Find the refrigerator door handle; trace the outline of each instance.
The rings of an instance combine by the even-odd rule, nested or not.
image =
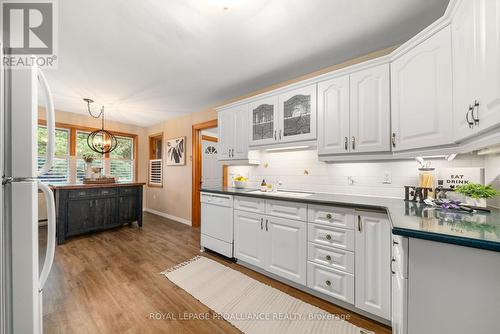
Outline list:
[[[38,187],[43,193],[46,201],[47,209],[47,222],[48,226],[47,237],[47,243],[46,254],[43,266],[40,274],[39,287],[40,292],[43,288],[50,272],[53,263],[55,251],[56,237],[56,221],[55,204],[53,191],[45,183],[38,182]]]
[[[41,69],[38,69],[37,77],[40,84],[44,93],[46,102],[46,118],[47,134],[48,138],[46,150],[46,158],[44,164],[41,169],[37,173],[37,175],[40,176],[50,171],[52,167],[55,154],[55,113],[53,97],[50,88],[46,79]]]

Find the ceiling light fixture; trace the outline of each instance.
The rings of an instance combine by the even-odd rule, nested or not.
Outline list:
[[[111,152],[116,149],[117,145],[117,140],[115,136],[110,132],[104,129],[104,106],[101,107],[100,111],[96,117],[92,112],[90,106],[90,104],[94,102],[93,100],[88,98],[83,99],[87,104],[87,108],[88,112],[92,117],[97,119],[101,118],[101,129],[92,132],[88,135],[87,139],[87,143],[90,148],[96,153],[105,154]]]

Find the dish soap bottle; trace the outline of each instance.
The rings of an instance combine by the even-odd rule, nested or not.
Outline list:
[[[265,179],[263,179],[260,187],[260,191],[262,192],[266,192],[267,190],[267,185]]]

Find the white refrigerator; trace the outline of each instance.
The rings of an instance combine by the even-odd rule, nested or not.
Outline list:
[[[42,333],[42,290],[53,262],[55,247],[55,216],[54,197],[50,188],[38,181],[37,177],[50,170],[54,156],[55,132],[54,108],[50,90],[42,71],[35,67],[25,69],[11,69],[1,68],[0,75],[1,94],[0,141],[0,170],[2,178],[2,188],[0,194],[0,295],[1,299],[0,310],[0,333]],[[37,161],[38,93],[42,95],[47,105],[47,153],[44,166],[38,171]],[[38,234],[38,191],[44,192],[47,208],[47,249],[43,266],[39,269]]]

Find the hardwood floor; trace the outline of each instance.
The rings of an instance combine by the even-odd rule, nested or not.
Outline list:
[[[186,319],[185,313],[202,314],[212,311],[158,273],[172,266],[199,254],[199,228],[194,228],[153,215],[144,213],[144,227],[138,228],[136,224],[91,235],[70,239],[63,245],[56,247],[55,262],[44,291],[43,299],[44,333],[159,333],[239,333],[239,331],[227,322],[219,319],[200,320]],[[205,255],[302,300],[317,306],[333,314],[348,315],[350,322],[379,334],[391,333],[390,328],[312,296],[233,263],[228,260],[207,252]],[[46,229],[41,227],[40,245],[44,244]],[[160,320],[151,319],[151,314],[165,318]],[[45,251],[41,245],[41,255]]]

